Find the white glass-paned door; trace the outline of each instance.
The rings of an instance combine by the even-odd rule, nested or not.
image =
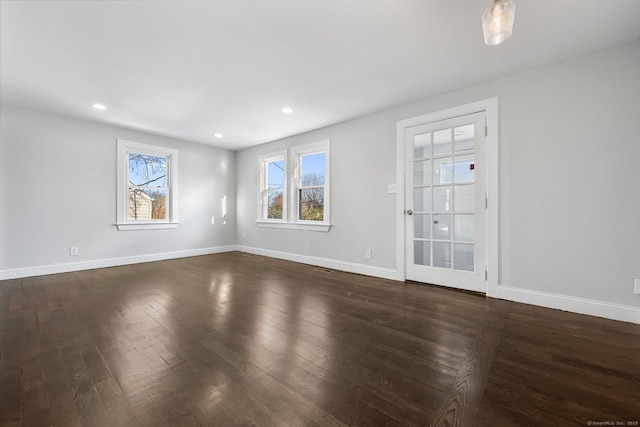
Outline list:
[[[406,256],[407,278],[411,280],[485,292],[485,267],[486,223],[485,200],[486,174],[485,167],[485,123],[484,112],[468,115],[408,128],[405,135],[406,187]]]

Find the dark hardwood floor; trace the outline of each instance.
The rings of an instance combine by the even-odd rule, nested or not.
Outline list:
[[[569,425],[637,425],[640,420],[640,326],[492,299],[473,294],[413,283],[400,283],[238,253],[222,254],[0,282],[0,426],[58,426],[261,425],[265,426],[346,425],[564,426]]]

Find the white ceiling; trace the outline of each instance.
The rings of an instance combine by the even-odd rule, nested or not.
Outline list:
[[[516,0],[516,15],[513,37],[501,46],[484,46],[480,18],[491,0],[318,0],[102,1],[1,1],[0,60],[1,103],[87,120],[95,121],[232,149],[240,149],[329,125],[407,102],[445,92],[567,58],[640,39],[640,0]],[[106,104],[107,111],[91,109],[92,102]],[[294,108],[294,113],[286,116],[280,111],[285,105]],[[213,138],[216,131],[225,135],[222,139]]]

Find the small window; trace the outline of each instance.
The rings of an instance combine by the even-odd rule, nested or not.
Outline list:
[[[328,140],[288,149],[259,158],[260,185],[260,204],[258,218],[258,225],[262,227],[292,228],[324,231],[328,231],[330,227],[329,216],[330,211],[329,206],[329,169],[329,142]]]
[[[119,230],[147,229],[158,228],[177,228],[177,168],[178,154],[177,150],[122,140],[118,140],[118,177],[117,200],[117,225]]]

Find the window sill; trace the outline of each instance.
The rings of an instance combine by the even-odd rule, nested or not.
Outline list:
[[[256,223],[258,227],[263,228],[269,228],[292,229],[303,230],[323,232],[327,232],[330,230],[331,224],[327,223],[313,223],[309,222],[301,223],[274,222],[269,221],[257,221]]]
[[[138,223],[115,223],[119,231],[149,230],[156,229],[173,229],[177,228],[179,223],[175,222],[142,222]]]

